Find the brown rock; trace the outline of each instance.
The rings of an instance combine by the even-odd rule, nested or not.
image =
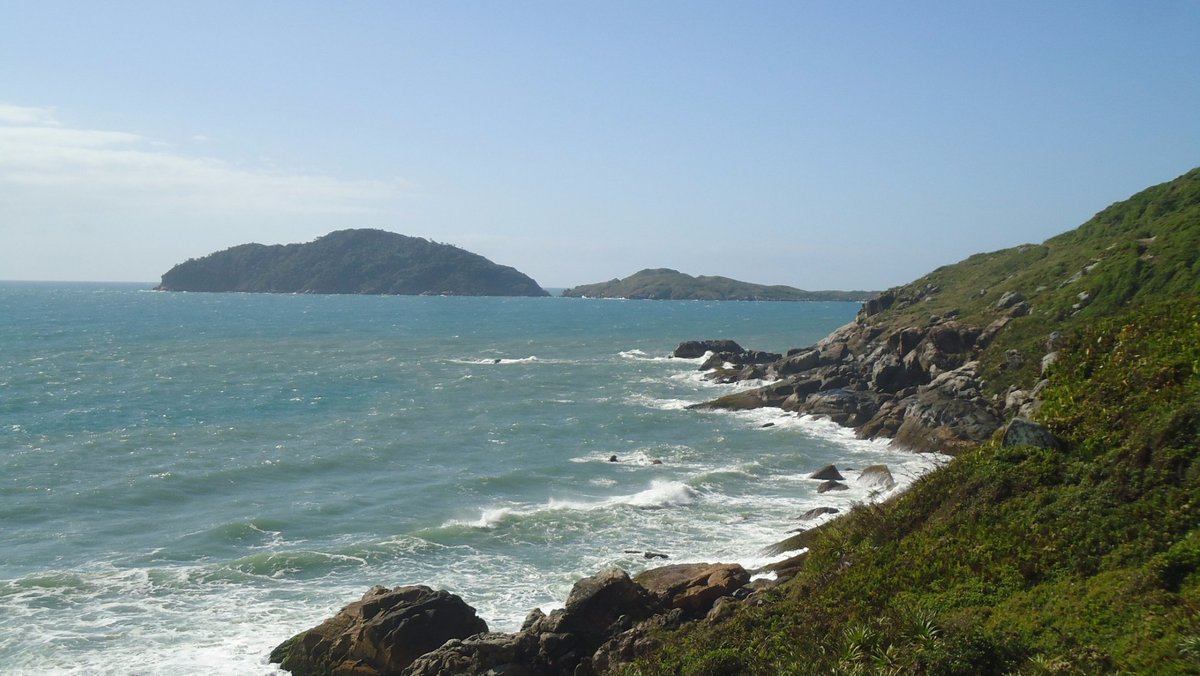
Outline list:
[[[283,669],[299,674],[325,673],[367,675],[398,673],[419,657],[437,648],[450,639],[463,638],[487,631],[487,625],[460,597],[441,590],[435,591],[423,585],[392,588],[374,587],[358,601],[348,604],[333,617],[312,629],[302,632],[281,644],[271,653],[270,661],[281,664]]]
[[[658,596],[666,606],[683,610],[686,615],[697,616],[706,613],[717,599],[729,594],[748,583],[750,574],[739,564],[715,564],[701,563],[666,566],[645,571],[634,578],[635,582]]]

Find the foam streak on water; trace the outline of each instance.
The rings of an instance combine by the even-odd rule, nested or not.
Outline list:
[[[795,516],[816,505],[849,506],[879,496],[856,484],[856,471],[844,470],[852,490],[819,497],[807,473],[829,462],[856,469],[884,461],[903,484],[933,464],[934,458],[892,452],[826,422],[770,410],[730,413],[687,410],[686,406],[731,390],[699,379],[699,360],[670,359],[674,344],[691,338],[732,338],[749,347],[779,351],[810,344],[853,317],[856,306],[842,303],[723,303],[480,298],[275,296],[145,293],[143,285],[0,284],[0,530],[0,671],[7,673],[274,673],[265,656],[275,644],[322,619],[375,584],[427,584],[460,593],[497,630],[514,630],[531,607],[554,608],[578,578],[614,564],[635,572],[653,564],[634,551],[666,552],[673,562],[719,560],[761,563],[760,550],[797,526]]]

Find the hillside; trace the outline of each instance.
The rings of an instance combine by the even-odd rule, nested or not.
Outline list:
[[[865,291],[806,291],[783,285],[768,286],[749,283],[718,276],[692,276],[675,270],[662,268],[642,270],[623,279],[616,279],[606,282],[578,286],[564,291],[563,295],[569,297],[681,300],[797,301],[836,300],[863,300],[873,294]]]
[[[709,376],[724,381],[767,379],[769,384],[725,397],[704,406],[739,409],[772,406],[829,417],[857,429],[863,437],[887,437],[914,449],[954,453],[988,439],[1007,418],[1032,415],[1040,405],[1040,393],[1047,385],[1042,372],[1058,355],[1062,337],[1095,321],[1146,303],[1200,292],[1200,169],[1104,209],[1081,227],[1046,241],[974,256],[936,270],[907,285],[890,289],[865,303],[856,320],[815,345],[794,350],[774,364],[745,363],[738,355],[725,355],[728,365]]]
[[[862,358],[895,376],[916,362],[933,328],[952,321],[954,329],[941,331],[947,373],[977,362],[976,392],[960,392],[960,400],[990,411],[999,422],[1021,413],[1041,422],[1056,440],[1036,446],[1006,443],[997,435],[955,446],[958,456],[891,504],[858,507],[845,517],[801,533],[786,548],[810,547],[790,579],[714,610],[706,621],[642,630],[640,658],[615,670],[627,674],[1001,674],[1200,673],[1200,169],[1106,208],[1078,229],[1037,244],[978,255],[887,292],[865,305],[856,322],[814,348],[847,352],[849,361]],[[937,373],[929,383],[907,386],[919,397],[941,389]],[[880,432],[853,419],[863,434]],[[988,341],[973,333],[994,328]],[[973,339],[953,345],[953,335]]]
[[[451,246],[380,230],[358,229],[333,232],[309,243],[280,245],[245,244],[176,265],[163,276],[158,290],[175,291],[429,295],[542,296],[548,295],[534,280],[510,267],[498,265],[479,255]]]

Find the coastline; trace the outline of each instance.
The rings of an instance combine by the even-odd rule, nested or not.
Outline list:
[[[721,563],[681,560],[662,561],[663,565],[646,568],[633,577],[622,569],[606,569],[579,580],[563,603],[533,609],[516,632],[478,634],[470,601],[454,597],[465,609],[470,629],[455,630],[435,641],[439,646],[404,664],[405,674],[472,673],[498,667],[520,667],[516,673],[556,673],[568,668],[576,673],[603,673],[620,662],[631,660],[647,647],[647,634],[656,627],[673,627],[728,614],[737,602],[759,603],[760,594],[790,579],[802,567],[807,547],[802,535],[815,533],[862,504],[891,501],[906,491],[919,476],[936,469],[951,458],[942,454],[899,449],[888,439],[862,439],[851,427],[823,416],[770,407],[742,410],[725,410],[720,413],[746,419],[762,428],[795,426],[840,443],[849,459],[858,450],[877,453],[884,447],[910,461],[883,468],[888,484],[871,485],[861,500],[866,472],[881,465],[865,467],[849,460],[836,470],[843,490],[827,492],[814,508],[794,518],[797,528],[781,534],[774,544]],[[335,659],[354,661],[355,668],[371,674],[370,665],[353,656],[376,653],[379,647],[355,650],[344,631],[347,626],[356,627],[358,639],[372,633],[363,628],[378,620],[361,617],[363,603],[370,608],[382,598],[416,594],[411,586],[393,589],[375,588],[322,624],[293,636],[273,650],[270,660],[300,672]],[[585,631],[578,626],[580,613],[595,614],[601,606],[611,618]],[[548,637],[565,635],[574,647],[561,655],[545,645]],[[718,390],[746,392],[762,386],[752,381],[721,382]],[[822,482],[806,472],[792,478],[797,482]],[[704,411],[703,406],[670,403],[672,408]],[[668,559],[667,555],[646,550],[645,560]],[[597,585],[606,591],[614,585],[622,590],[614,600],[606,597],[616,592],[596,591]],[[337,643],[346,649],[331,656],[326,649]],[[323,646],[312,651],[297,649],[296,645]],[[637,598],[635,612],[628,607],[630,595]],[[712,356],[685,360],[703,364]],[[855,499],[847,499],[851,487],[855,487]],[[673,580],[666,587],[658,578]],[[404,641],[393,634],[389,641]]]

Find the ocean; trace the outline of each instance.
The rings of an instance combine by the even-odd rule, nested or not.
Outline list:
[[[77,284],[0,282],[0,673],[79,674],[274,674],[265,657],[276,644],[324,619],[374,585],[423,584],[452,591],[474,606],[494,630],[514,631],[530,609],[560,607],[574,581],[612,565],[634,572],[665,563],[641,552],[666,553],[667,562],[738,561],[749,567],[767,562],[759,550],[785,537],[803,511],[824,504],[844,510],[870,497],[848,468],[887,463],[903,486],[939,460],[863,440],[829,422],[770,410],[734,413],[685,408],[747,385],[717,385],[700,379],[699,361],[669,358],[681,340],[731,337],[745,347],[780,352],[815,342],[856,315],[857,304],[161,293],[144,284]],[[820,495],[808,474],[829,462],[844,470],[852,490]]]

